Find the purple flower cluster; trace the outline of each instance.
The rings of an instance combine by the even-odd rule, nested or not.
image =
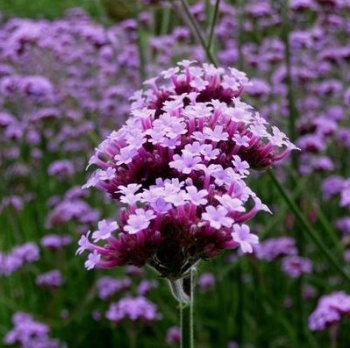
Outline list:
[[[5,336],[3,341],[5,345],[19,345],[26,348],[62,348],[66,346],[55,339],[49,338],[49,327],[45,324],[35,321],[31,315],[26,313],[18,312],[13,315],[12,319],[14,326],[14,328],[8,332]]]
[[[119,292],[124,291],[130,288],[131,286],[131,279],[126,277],[121,279],[117,279],[113,277],[108,276],[104,276],[100,278],[99,278],[97,282],[97,285],[98,297],[103,300],[109,299],[111,297],[115,294]]]
[[[214,289],[216,281],[215,277],[216,276],[212,273],[206,272],[208,273],[204,273],[199,277],[198,282],[199,288],[202,293],[204,293],[209,292],[209,291]]]
[[[321,297],[316,308],[309,318],[309,327],[311,331],[319,330],[323,330],[329,327],[334,324],[339,323],[341,319],[350,315],[350,296],[342,292],[336,292],[329,295],[325,295]]]
[[[296,255],[292,256],[290,256],[283,258],[281,267],[284,273],[288,275],[292,278],[297,278],[304,274],[310,274],[312,271],[313,265],[312,267],[312,262],[310,259]]]
[[[179,327],[175,326],[168,328],[166,335],[166,340],[167,344],[176,346],[180,343],[181,337],[181,332]]]
[[[80,229],[84,230],[99,219],[100,213],[96,210],[91,208],[91,207],[85,200],[86,196],[80,188],[74,187],[65,193],[63,198],[56,196],[51,197],[49,203],[51,210],[47,216],[46,227],[51,228],[60,226],[65,224],[65,223],[74,221],[80,225]],[[61,243],[65,243],[62,239]]]
[[[161,318],[160,314],[158,313],[156,305],[142,296],[136,297],[125,297],[115,303],[111,303],[110,307],[106,313],[106,318],[113,322],[118,323],[124,320],[139,321],[147,324],[148,323],[158,320]]]
[[[258,245],[254,247],[254,253],[257,258],[261,260],[269,261],[270,262],[274,260],[281,260],[281,267],[282,271],[292,278],[297,278],[304,274],[311,274],[313,267],[312,261],[306,257],[302,257],[298,255],[298,248],[297,250],[295,239],[291,237],[280,237],[278,238],[271,238],[266,240],[262,242]]]
[[[40,242],[42,247],[50,250],[55,251],[65,247],[72,243],[73,237],[67,234],[58,235],[54,234],[47,234],[42,238]]]
[[[58,270],[53,270],[48,272],[41,274],[36,277],[36,283],[39,287],[52,288],[57,288],[61,286],[63,282],[61,272]]]
[[[349,208],[350,206],[350,179],[346,179],[339,176],[331,176],[329,177],[323,181],[322,188],[323,193],[326,199],[329,199],[335,196],[340,196],[340,204],[339,202],[340,207]]]
[[[8,196],[2,199],[0,206],[0,212],[9,207],[10,207],[17,211],[22,211],[24,203],[22,198],[16,195],[11,195],[13,196]]]
[[[87,250],[91,251],[85,264],[88,269],[95,267],[109,268],[129,264],[140,266],[149,264],[165,277],[176,279],[184,275],[190,267],[200,260],[214,257],[223,249],[239,247],[244,252],[253,252],[252,244],[258,244],[258,237],[250,232],[249,228],[245,223],[261,210],[270,211],[244,181],[252,169],[265,169],[288,155],[295,147],[277,127],[273,127],[270,134],[266,121],[249,105],[240,100],[240,96],[248,82],[245,74],[233,68],[227,70],[207,64],[199,65],[189,61],[182,61],[175,67],[162,72],[159,77],[146,81],[147,91],[135,93],[131,100],[131,117],[120,130],[112,132],[107,139],[100,144],[90,162],[101,167],[92,174],[85,187],[96,187],[107,192],[111,198],[119,200],[126,206],[119,213],[118,221],[99,221],[98,230],[92,234],[93,243],[89,242],[90,233],[80,239],[78,253]],[[96,244],[102,240],[106,242],[102,247]],[[252,208],[247,208],[248,202],[254,203]]]
[[[36,244],[31,242],[28,242],[21,245],[14,247],[11,252],[5,253],[0,253],[0,275],[10,275],[15,272],[22,268],[26,264],[35,262],[39,260],[40,256],[39,249]]]
[[[138,286],[131,285],[132,275],[145,277],[139,266],[150,264],[164,276],[178,279],[198,260],[212,258],[225,249],[239,248],[242,253],[252,252],[260,260],[270,261],[277,260],[286,274],[293,278],[312,271],[311,261],[298,255],[295,240],[289,237],[273,238],[259,244],[254,225],[249,229],[247,222],[258,210],[268,210],[246,184],[252,169],[265,169],[286,155],[293,147],[276,128],[268,126],[267,122],[282,128],[289,122],[289,97],[287,79],[291,78],[297,115],[295,127],[295,144],[303,150],[298,154],[299,174],[312,177],[304,207],[318,206],[327,213],[328,223],[340,230],[343,246],[350,246],[350,218],[347,213],[350,203],[349,165],[346,161],[350,144],[349,32],[349,0],[289,0],[289,18],[293,25],[289,34],[290,55],[286,57],[286,45],[281,34],[284,27],[280,4],[275,1],[247,0],[238,8],[223,0],[220,5],[215,32],[215,49],[220,66],[240,66],[254,78],[249,82],[242,72],[186,62],[165,71],[157,78],[146,81],[145,91],[136,93],[132,99],[131,117],[125,126],[110,135],[111,129],[119,129],[129,113],[129,97],[140,84],[137,34],[138,24],[133,18],[105,28],[81,10],[72,10],[64,17],[54,21],[20,19],[0,20],[0,167],[3,183],[0,195],[0,225],[11,227],[29,216],[36,216],[25,226],[26,234],[12,233],[17,238],[6,240],[0,255],[0,277],[22,270],[12,278],[4,277],[4,298],[11,297],[11,284],[24,273],[39,285],[35,296],[41,296],[45,290],[39,287],[60,287],[63,275],[57,271],[42,273],[62,266],[67,280],[75,272],[68,249],[75,236],[68,235],[73,230],[82,233],[97,228],[81,238],[79,252],[89,251],[86,268],[127,265],[121,278],[99,277],[95,285],[97,306],[94,318],[101,318],[110,302],[118,303],[122,296],[146,296],[157,284],[141,277]],[[146,76],[152,76],[187,56],[200,62],[206,61],[203,49],[194,44],[190,28],[178,26],[172,13],[168,25],[163,20],[160,37],[150,32],[159,26],[150,13],[140,13],[141,29],[146,31],[144,46]],[[312,319],[313,327],[327,327],[348,315],[346,295],[334,295],[334,299],[321,302]],[[109,134],[108,139],[99,146],[90,163],[99,167],[85,186],[94,186],[108,193],[107,208],[80,188],[66,189],[81,182],[80,174],[84,169],[87,155],[92,153],[96,140]],[[214,2],[197,1],[190,9],[205,33]],[[307,241],[304,254],[312,258],[315,269],[322,273],[329,266],[321,263]],[[203,292],[216,285],[214,275],[204,274],[198,281]],[[55,343],[36,340],[33,332],[33,343],[23,344],[20,338],[13,344],[32,347],[49,347]],[[123,207],[117,215],[101,221],[101,216],[111,212],[111,199]],[[30,242],[35,233],[43,249],[38,264],[22,268],[27,263],[38,261],[40,249]],[[319,289],[303,287],[304,299],[316,296]],[[148,0],[143,3],[166,6],[164,13],[169,13],[169,2]],[[174,329],[168,343],[178,344],[179,332]],[[276,235],[293,227],[293,222],[276,231]],[[345,248],[344,259],[349,262],[350,250]],[[32,319],[25,321],[30,329],[35,326]],[[70,288],[68,282],[56,292]],[[318,217],[314,225],[318,227],[323,223]],[[12,309],[4,308],[6,319]],[[317,194],[321,186],[324,200]],[[12,333],[12,337],[20,336],[19,330]],[[47,322],[56,322],[57,318],[50,317]],[[260,115],[249,105],[254,103]],[[24,302],[28,290],[23,288]],[[240,99],[244,89],[245,103]],[[21,292],[17,309],[21,308]],[[161,13],[163,9],[148,8]]]
[[[294,238],[290,237],[279,237],[277,238],[271,238],[261,242],[255,248],[255,254],[257,258],[262,260],[271,261],[282,258],[288,256],[292,256],[297,255],[298,252]]]

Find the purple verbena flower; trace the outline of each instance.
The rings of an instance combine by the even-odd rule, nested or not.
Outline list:
[[[156,281],[152,280],[151,281],[149,280],[143,279],[138,286],[137,290],[137,294],[140,296],[144,296],[146,295],[152,290],[158,286],[158,284]]]
[[[312,261],[309,259],[295,255],[291,255],[293,256],[288,256],[283,258],[282,263],[282,270],[288,275],[293,278],[297,278],[304,274],[310,274],[312,271]]]
[[[181,339],[181,332],[179,327],[175,326],[168,328],[166,335],[166,343],[170,345],[176,345],[176,346],[180,343]]]
[[[112,199],[121,201],[125,205],[120,211],[116,222],[111,221],[113,228],[103,229],[103,239],[100,229],[92,235],[93,243],[86,236],[80,240],[78,254],[86,250],[90,252],[85,265],[89,270],[95,267],[108,268],[129,264],[138,266],[151,265],[163,276],[176,279],[182,276],[199,260],[213,257],[225,249],[240,247],[243,252],[251,252],[258,239],[244,223],[259,212],[269,210],[244,181],[253,169],[265,169],[288,155],[290,151],[296,148],[277,127],[270,128],[266,120],[239,98],[248,82],[245,74],[233,68],[227,70],[208,64],[200,65],[190,61],[182,61],[175,67],[161,73],[159,77],[146,81],[146,91],[135,93],[131,100],[131,116],[124,126],[110,134],[98,147],[90,163],[98,166],[84,187],[94,186],[107,192]],[[104,242],[102,246],[95,244],[100,241]]]
[[[331,294],[321,297],[316,308],[309,318],[309,327],[311,331],[319,330],[323,330],[335,323],[339,323],[343,316],[349,316],[350,312],[350,296],[342,292],[335,292]]]
[[[208,273],[203,273],[199,278],[198,283],[200,291],[204,293],[205,292],[207,292],[213,289],[215,285],[216,282],[215,277],[213,273],[210,273],[206,272]]]
[[[296,241],[291,237],[281,237],[277,238],[271,238],[262,242],[254,248],[255,250],[255,254],[258,258],[263,260],[270,261],[286,256],[292,256],[297,255],[298,251],[296,247]]]
[[[58,270],[54,270],[41,274],[36,277],[36,284],[41,287],[52,288],[57,288],[61,286],[63,281],[62,278],[61,272]]]
[[[43,237],[40,242],[42,247],[53,251],[58,250],[72,243],[73,238],[69,235],[60,235],[50,234]]]
[[[233,240],[239,244],[240,250],[244,253],[252,253],[253,249],[252,245],[254,245],[258,244],[259,240],[258,241],[258,236],[255,235],[250,233],[250,231],[249,226],[245,225],[246,224],[240,225],[235,224],[234,227],[234,231],[232,235]]]
[[[8,332],[6,334],[3,341],[5,345],[20,345],[21,347],[36,348],[60,348],[65,346],[64,344],[55,339],[49,338],[49,333],[50,329],[48,325],[35,321],[31,315],[26,313],[21,312],[17,312],[13,315],[12,319],[14,326],[14,328]]]
[[[151,302],[144,297],[140,296],[138,297],[125,297],[115,303],[112,303],[106,313],[106,318],[113,322],[118,323],[124,320],[139,321],[147,324],[160,319],[160,315],[157,311],[156,305]]]
[[[100,278],[99,278],[97,282],[97,286],[98,296],[100,299],[105,300],[111,297],[115,294],[121,291],[123,291],[129,289],[131,285],[131,281],[130,278],[115,279],[115,278],[108,276],[104,276]]]

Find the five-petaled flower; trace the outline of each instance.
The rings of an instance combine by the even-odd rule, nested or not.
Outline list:
[[[239,225],[235,224],[233,227],[234,231],[232,234],[233,240],[238,243],[240,248],[243,253],[252,253],[253,249],[252,245],[257,244],[258,244],[258,236],[255,235],[250,233],[250,230],[248,225],[242,224],[244,225]]]

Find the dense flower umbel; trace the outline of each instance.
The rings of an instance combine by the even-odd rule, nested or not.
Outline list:
[[[261,210],[270,211],[244,182],[251,169],[265,169],[286,156],[294,147],[277,127],[272,127],[272,135],[268,132],[267,123],[251,106],[241,101],[240,96],[248,82],[245,74],[235,69],[226,70],[207,64],[199,66],[189,61],[182,61],[175,67],[161,73],[161,77],[146,81],[147,91],[138,92],[132,97],[131,117],[121,129],[113,132],[97,149],[90,162],[99,166],[84,187],[95,186],[105,191],[114,199],[121,201],[126,206],[120,210],[118,222],[102,220],[92,235],[94,244],[89,241],[89,235],[81,237],[79,253],[87,249],[91,252],[85,265],[89,269],[96,267],[108,268],[128,264],[142,266],[148,263],[166,277],[176,279],[184,275],[188,269],[198,261],[216,256],[223,249],[238,247],[244,252],[252,252],[252,245],[258,243],[258,237],[251,233],[245,223]],[[95,245],[102,240],[105,246]]]

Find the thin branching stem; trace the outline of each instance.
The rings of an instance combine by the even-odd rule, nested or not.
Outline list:
[[[299,222],[303,229],[317,246],[319,249],[333,266],[343,277],[347,281],[350,283],[350,276],[338,262],[327,246],[323,242],[318,235],[310,223],[305,217],[298,207],[296,203],[292,200],[287,192],[283,186],[278,180],[275,175],[271,170],[268,170],[268,173],[274,185],[285,200]]]
[[[207,50],[211,52],[212,52],[213,47],[215,26],[216,24],[219,12],[220,4],[220,0],[216,0],[216,2],[212,19],[209,30],[209,36],[207,46]]]
[[[217,61],[216,58],[212,52],[208,47],[205,41],[204,37],[202,33],[199,25],[197,21],[192,14],[186,0],[181,0],[182,7],[186,16],[188,20],[191,24],[190,28],[192,29],[194,35],[197,39],[204,50],[208,59],[212,64],[217,65]]]
[[[142,27],[139,16],[139,6],[137,1],[136,0],[134,10],[135,14],[135,18],[137,22],[137,44],[139,59],[139,69],[141,81],[144,81],[146,78],[146,64],[147,66],[146,56],[145,51],[146,53],[144,42],[144,33],[142,29]]]

